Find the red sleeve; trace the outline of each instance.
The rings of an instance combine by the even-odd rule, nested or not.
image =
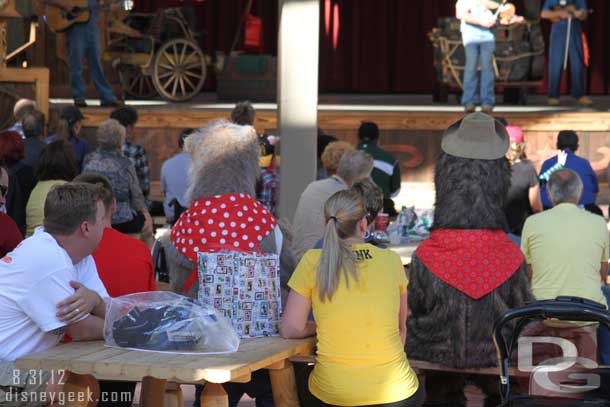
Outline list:
[[[12,251],[23,239],[23,237],[17,225],[9,216],[3,214],[0,217],[0,257],[3,257],[7,253]]]

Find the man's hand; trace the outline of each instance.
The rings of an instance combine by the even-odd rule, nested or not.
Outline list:
[[[570,17],[570,13],[567,11],[563,9],[560,9],[555,12],[557,17],[561,19],[567,19]]]
[[[58,312],[55,314],[59,319],[69,325],[81,319],[92,312],[103,300],[101,298],[97,293],[87,288],[81,284],[75,281],[70,281],[70,285],[76,290],[76,292],[59,303],[57,305]]]

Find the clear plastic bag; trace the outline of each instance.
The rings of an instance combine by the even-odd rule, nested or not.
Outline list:
[[[240,340],[230,321],[212,307],[200,303],[190,298],[166,291],[156,291],[131,294],[111,299],[107,309],[104,327],[105,346],[176,353],[191,353],[202,354],[229,353],[237,351]]]

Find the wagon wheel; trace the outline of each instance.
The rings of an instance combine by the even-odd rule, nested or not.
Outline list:
[[[150,76],[144,73],[139,67],[132,65],[122,65],[118,68],[121,76],[123,89],[127,94],[133,97],[141,99],[150,98],[157,95],[157,91]]]
[[[163,44],[157,52],[153,64],[152,77],[153,83],[159,94],[165,98],[172,101],[185,101],[190,99],[199,93],[204,84],[206,75],[206,65],[204,55],[200,48],[194,43],[185,39],[174,39]]]

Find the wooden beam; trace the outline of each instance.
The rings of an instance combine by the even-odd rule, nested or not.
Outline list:
[[[279,0],[278,76],[278,130],[282,141],[280,147],[282,159],[278,211],[280,217],[292,219],[301,194],[310,182],[315,180],[317,168],[317,124],[319,37],[319,0]]]
[[[39,110],[44,113],[48,121],[49,115],[49,69],[45,68],[14,68],[0,67],[0,82],[33,83],[35,87],[37,105]]]
[[[228,396],[221,384],[213,383],[206,383],[203,390],[200,403],[201,407],[228,407]]]
[[[350,111],[348,105],[345,110],[325,110],[323,105],[318,107],[318,126],[331,133],[337,130],[351,130],[356,131],[362,120],[374,120],[382,130],[422,130],[443,131],[451,124],[463,117],[463,113],[451,112],[394,112]],[[558,112],[542,113],[507,113],[502,115],[512,124],[519,126],[525,131],[535,131],[556,132],[567,129],[572,129],[577,131],[604,132],[610,131],[610,112]],[[213,120],[230,118],[230,109],[182,109],[177,116],[175,109],[149,108],[137,108],[140,115],[137,128],[169,128],[181,130],[186,127],[198,128]],[[278,128],[278,118],[275,110],[257,110],[255,126],[259,132]],[[107,119],[109,113],[107,109],[90,108],[82,110],[86,118],[85,126],[97,127],[102,121]]]
[[[299,407],[299,402],[294,371],[292,364],[286,360],[286,364],[282,369],[276,370],[269,370],[273,393],[274,402],[276,406],[289,407]]]

